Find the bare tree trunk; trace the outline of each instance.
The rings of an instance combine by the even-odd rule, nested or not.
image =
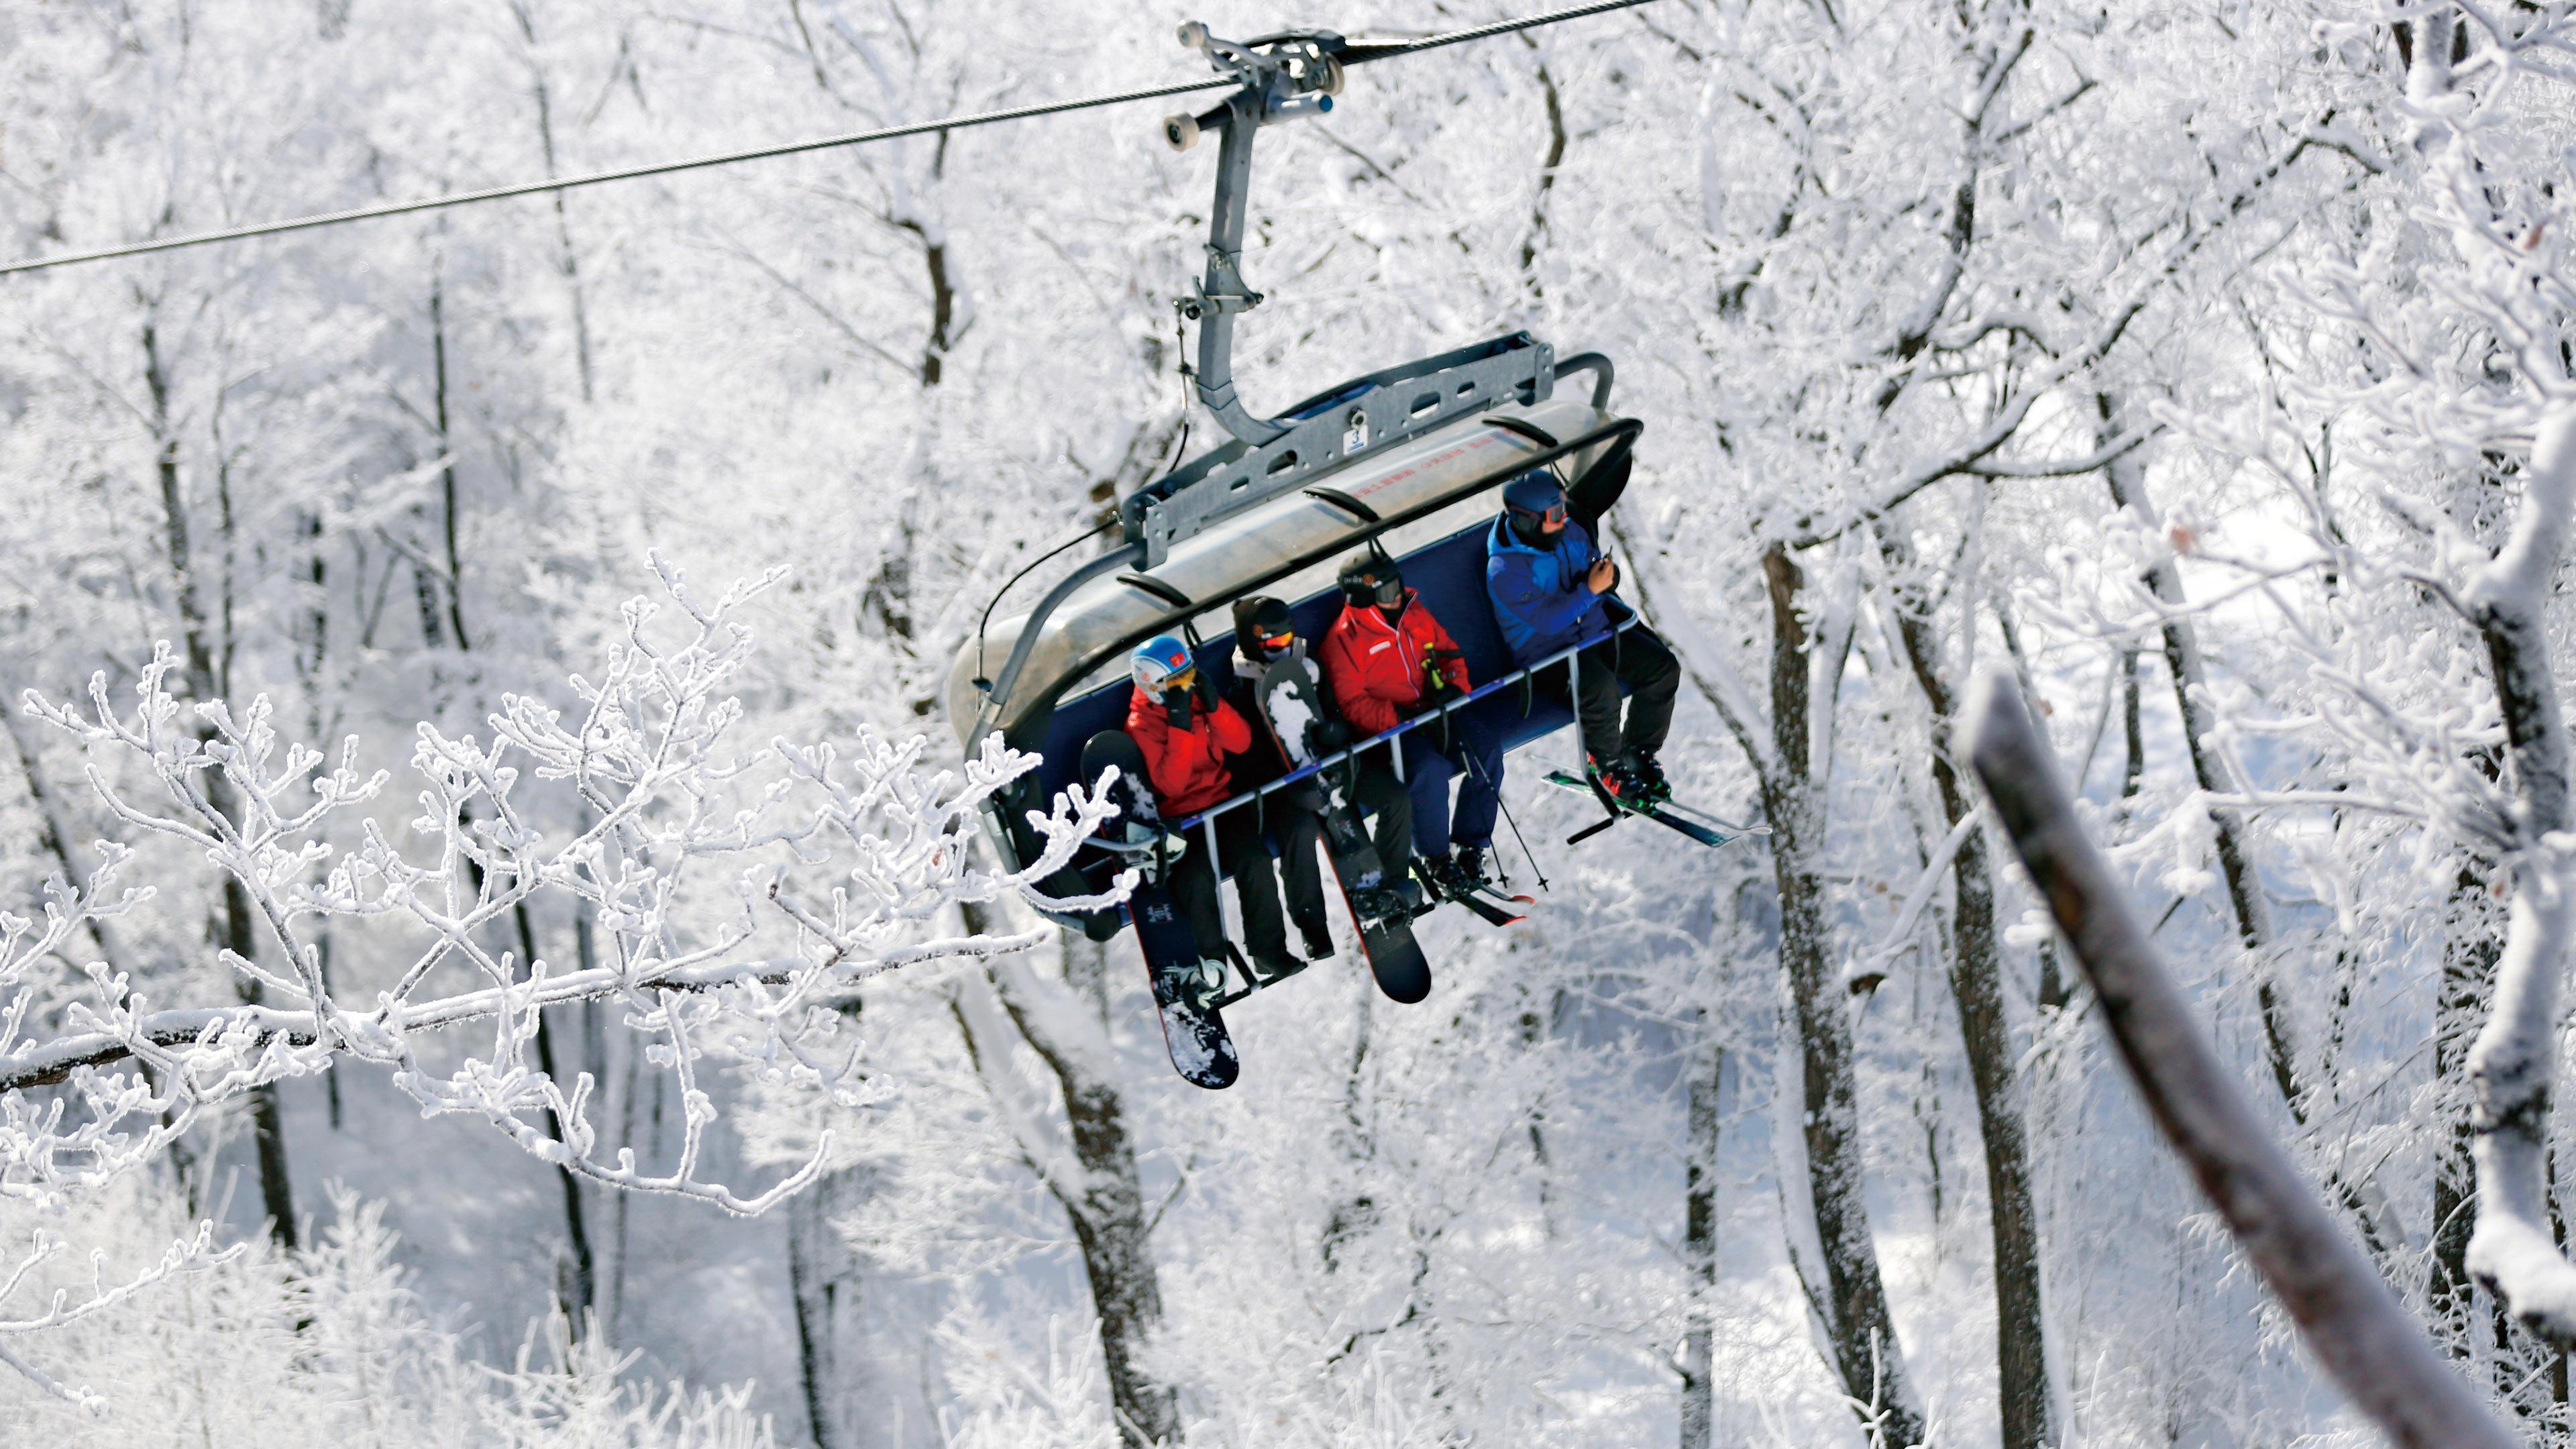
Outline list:
[[[1543,59],[1536,64],[1536,74],[1542,88],[1545,118],[1548,124],[1548,147],[1539,173],[1526,232],[1520,252],[1520,269],[1533,301],[1544,299],[1544,288],[1536,266],[1548,224],[1550,198],[1567,149],[1568,136],[1559,87]],[[1524,31],[1521,39],[1534,52],[1538,49],[1536,41]]]
[[[328,570],[323,548],[323,515],[318,508],[303,509],[298,530],[304,542],[305,555],[301,570],[306,595],[294,659],[306,697],[308,736],[318,748],[326,748],[332,715],[325,703],[325,672],[329,639]],[[326,990],[331,990],[332,934],[327,916],[314,923],[313,940],[318,976]],[[343,1105],[336,1060],[321,1073],[326,1096],[329,1125],[334,1132],[343,1127]]]
[[[1115,1056],[1107,1035],[1072,985],[1041,977],[1023,960],[995,961],[990,981],[1003,1015],[1048,1067],[1059,1089],[1070,1141],[1069,1165],[1033,1138],[1037,1125],[1019,1120],[1012,1124],[1041,1179],[1066,1211],[1077,1238],[1094,1303],[1111,1401],[1125,1443],[1140,1449],[1179,1441],[1180,1423],[1175,1393],[1143,1372],[1140,1352],[1162,1321],[1163,1312],[1140,1174],[1117,1080]],[[960,1001],[959,1020],[989,1084],[999,1086],[1000,1053],[1007,1045],[969,997]],[[991,908],[965,902],[961,908],[970,932],[1000,929]],[[999,1091],[995,1105],[1008,1117],[1026,1116]]]
[[[556,1168],[566,1225],[569,1262],[558,1286],[565,1305],[570,1332],[577,1341],[595,1330],[597,1267],[588,1229],[580,1179],[567,1167]],[[563,1081],[544,1011],[539,1010],[534,1035],[539,1068],[550,1080]],[[514,918],[523,956],[522,970],[531,968],[540,955],[525,901],[514,906]],[[559,1142],[569,1140],[565,1123],[549,1109],[548,1132]]]
[[[2435,1009],[2434,1074],[2436,1082],[2458,1082],[2466,1090],[2466,1059],[2477,1028],[2477,1013],[2491,993],[2500,944],[2489,928],[2483,901],[2489,884],[2474,864],[2464,864],[2455,880]],[[2474,1194],[2473,1133],[2467,1111],[2453,1116],[2448,1143],[2436,1163],[2432,1192],[2432,1277],[2428,1287],[2429,1304],[2455,1355],[2466,1356],[2474,1313],[2474,1285],[2468,1269],[2468,1246],[2473,1228]]]
[[[141,333],[167,551],[182,622],[190,693],[203,702],[224,697],[217,666],[218,655],[229,655],[229,641],[214,641],[191,545],[190,518],[183,492],[178,440],[170,414],[169,385],[155,325],[147,319]],[[264,1209],[274,1241],[291,1253],[297,1246],[297,1229],[286,1146],[274,1083],[263,1083],[249,1092]],[[245,960],[257,960],[253,905],[242,882],[227,874],[222,889],[223,910],[217,934],[224,947]],[[239,806],[229,780],[218,770],[201,775],[209,806],[221,815],[235,816]],[[256,979],[245,975],[234,982],[237,998],[246,1005],[262,1005],[265,992]],[[213,738],[210,724],[200,726],[200,739]]]
[[[2550,839],[2576,828],[2576,784],[2546,631],[2546,605],[2576,507],[2576,409],[2561,408],[2540,425],[2519,515],[2505,547],[2472,585],[2468,601],[2487,651],[2507,740],[2506,760],[2516,808],[2510,817],[2521,847],[2509,868],[2513,885],[2506,933],[2497,962],[2492,1014],[2471,1048],[2468,1064],[2476,1095],[2477,1212],[2466,1265],[2525,1326],[2560,1349],[2576,1346],[2576,1272],[2555,1243],[2548,1189],[2548,1113],[2558,1045],[2558,1003],[2576,905]]]
[[[434,270],[428,308],[431,326],[434,440],[441,454],[441,529],[444,552],[446,621],[459,654],[471,655],[475,645],[462,610],[461,503],[449,404],[450,391],[442,264]],[[558,1295],[564,1304],[570,1332],[577,1341],[595,1331],[597,1266],[586,1219],[579,1178],[566,1166],[555,1167],[564,1214],[569,1256],[558,1276]],[[538,1012],[533,1038],[540,1071],[560,1082],[553,1033],[545,1012]],[[540,954],[531,917],[523,901],[513,911],[523,970],[530,969]],[[548,1110],[548,1133],[559,1142],[568,1140],[567,1126]],[[480,865],[469,860],[469,866],[479,885]]]
[[[1704,1041],[1692,1064],[1687,1087],[1686,1124],[1684,1270],[1690,1301],[1681,1362],[1680,1449],[1713,1449],[1715,1431],[1713,1313],[1718,1261],[1716,1188],[1722,1114],[1721,1091],[1727,1056],[1714,1041]]]
[[[848,1168],[829,1172],[788,1203],[787,1224],[789,1273],[799,1342],[803,1397],[816,1449],[856,1449],[859,1431],[854,1376],[858,1368],[855,1351],[861,1344],[862,1286],[856,1262],[833,1220],[865,1198],[869,1186],[866,1168]]]
[[[1343,1165],[1347,1194],[1334,1204],[1318,1242],[1325,1272],[1335,1272],[1348,1245],[1375,1225],[1379,1216],[1376,1202],[1366,1189],[1366,1165],[1375,1158],[1375,1139],[1363,1107],[1366,1089],[1365,1069],[1372,1042],[1373,989],[1363,989],[1357,995],[1351,1060],[1344,1081],[1343,1126],[1334,1132],[1334,1141]]]
[[[2009,676],[1992,671],[1981,679],[1966,727],[1976,768],[2042,898],[2094,984],[2105,1024],[2155,1120],[2301,1331],[2312,1355],[2357,1406],[2406,1449],[2504,1449],[2515,1442],[2442,1361],[2375,1271],[2311,1193],[2255,1116],[2125,903],[2125,890],[2084,834],[2048,751],[2032,725]]]
[[[2288,1010],[2276,986],[2277,963],[2270,956],[2274,933],[2262,884],[2245,841],[2242,820],[2233,809],[2212,808],[2216,847],[2242,945],[2252,962],[2268,1060],[2276,1086],[2296,1120],[2305,1125],[2306,1113]],[[2190,622],[2174,617],[2162,628],[2164,649],[2184,727],[2184,738],[2200,788],[2213,794],[2234,792],[2208,741],[2218,725],[2209,705],[2205,667]],[[2114,506],[2133,511],[2143,525],[2153,529],[2159,522],[2145,489],[2145,461],[2135,448],[2104,468]],[[2159,601],[2177,608],[2187,603],[2175,560],[2165,556],[2148,573],[2147,582]],[[2106,438],[2122,431],[2121,409],[2109,395],[2098,395],[2097,402]]]
[[[566,282],[575,336],[577,371],[581,397],[585,404],[593,400],[593,364],[591,339],[577,253],[570,235],[566,192],[558,190],[551,194],[557,234],[557,267]],[[513,0],[512,11],[527,45],[530,82],[546,176],[553,177],[559,173],[550,84],[536,53],[537,38],[534,16],[526,4]]]
[[[1949,977],[1976,1097],[1989,1197],[2003,1446],[2007,1449],[2042,1449],[2053,1440],[2037,1232],[2020,1087],[2006,1014],[1996,933],[1994,891],[1981,828],[1968,831],[1953,856],[1954,909]],[[1948,825],[1956,829],[1975,808],[1963,788],[1956,761],[1956,698],[1938,638],[1915,598],[1894,599],[1898,636],[1932,713],[1931,770]],[[1907,549],[1890,531],[1882,547],[1900,576],[1910,562]],[[1967,627],[1974,628],[1974,605],[1968,603]],[[1974,600],[1972,589],[1957,589],[1963,600]]]
[[[2122,712],[2125,750],[2120,799],[2125,802],[2133,798],[2139,791],[2145,765],[2141,718],[2141,654],[2135,648],[2124,648],[2120,653]]]
[[[1865,1423],[1893,1446],[1914,1445],[1923,1440],[1923,1423],[1907,1384],[1865,1209],[1853,1042],[1839,983],[1830,963],[1830,930],[1824,912],[1821,850],[1825,825],[1810,754],[1809,639],[1799,612],[1804,576],[1783,547],[1774,545],[1762,555],[1773,621],[1770,677],[1773,768],[1761,780],[1782,915],[1780,949],[1803,1059],[1802,1097],[1806,1169],[1828,1292],[1819,1302],[1844,1391]]]

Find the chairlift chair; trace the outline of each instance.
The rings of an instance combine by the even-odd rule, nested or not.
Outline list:
[[[1571,724],[1573,711],[1532,690],[1530,676],[1558,659],[1516,671],[1492,616],[1483,581],[1496,489],[1540,467],[1597,496],[1617,495],[1643,422],[1610,412],[1613,364],[1598,352],[1557,359],[1549,346],[1522,331],[1352,379],[1267,419],[1253,416],[1234,393],[1231,372],[1232,317],[1258,303],[1239,271],[1253,136],[1261,125],[1329,109],[1349,41],[1315,32],[1228,43],[1193,24],[1181,36],[1244,85],[1205,114],[1166,120],[1166,140],[1184,151],[1211,131],[1222,137],[1205,277],[1183,309],[1201,322],[1196,395],[1232,437],[1122,500],[1120,541],[1077,567],[1027,610],[992,625],[959,651],[943,693],[947,714],[970,754],[992,735],[1042,761],[986,807],[992,846],[1016,870],[1042,847],[1026,818],[1078,779],[1082,748],[1095,732],[1123,727],[1129,700],[1128,652],[1157,633],[1191,637],[1203,669],[1227,673],[1233,658],[1230,605],[1257,592],[1289,600],[1302,637],[1319,638],[1342,607],[1334,569],[1350,551],[1374,545],[1389,552],[1460,644],[1478,689],[1440,712],[1481,711],[1512,749]],[[1096,895],[1121,865],[1112,853],[1092,850],[1043,885],[1048,896]],[[1173,826],[1193,831],[1302,777],[1303,770]],[[1113,911],[1049,914],[1098,940],[1116,934],[1122,918]],[[1558,396],[1560,377],[1590,374],[1589,397]],[[1438,727],[1431,716],[1404,727]]]

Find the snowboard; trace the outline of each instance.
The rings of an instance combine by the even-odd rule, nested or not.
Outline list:
[[[1123,906],[1144,957],[1169,1056],[1178,1075],[1200,1087],[1216,1091],[1232,1085],[1239,1073],[1238,1055],[1215,1004],[1225,984],[1225,971],[1218,959],[1203,952],[1169,884],[1170,870],[1188,843],[1163,831],[1141,750],[1123,730],[1107,730],[1089,739],[1082,754],[1083,777],[1094,782],[1113,765],[1120,778],[1109,788],[1123,815],[1104,825],[1091,843],[1117,854],[1139,869],[1141,878]]]
[[[1313,777],[1327,802],[1320,833],[1346,907],[1358,929],[1362,950],[1383,993],[1396,1002],[1410,1005],[1426,998],[1432,988],[1430,967],[1411,930],[1410,912],[1402,909],[1371,918],[1357,908],[1354,891],[1397,890],[1404,883],[1389,877],[1349,793],[1358,762],[1349,761]],[[1300,645],[1267,668],[1254,683],[1257,711],[1292,772],[1317,758],[1310,742],[1310,728],[1328,719],[1315,672]]]
[[[1550,784],[1590,797],[1609,810],[1609,817],[1568,837],[1567,844],[1575,844],[1605,830],[1625,816],[1635,816],[1651,820],[1711,848],[1722,847],[1748,834],[1768,834],[1767,827],[1730,834],[1682,813],[1683,807],[1629,803],[1620,800],[1591,780],[1565,769],[1550,770],[1545,777]]]

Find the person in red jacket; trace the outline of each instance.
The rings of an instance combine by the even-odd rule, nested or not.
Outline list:
[[[1317,653],[1336,706],[1356,732],[1377,735],[1472,689],[1461,651],[1390,557],[1372,549],[1345,560],[1339,573],[1346,605]],[[1402,773],[1412,801],[1417,861],[1436,893],[1452,897],[1486,883],[1484,861],[1498,813],[1503,763],[1501,741],[1488,727],[1461,713],[1399,735]],[[1463,773],[1453,815],[1448,785]]]
[[[1329,945],[1319,878],[1313,864],[1318,846],[1318,819],[1308,811],[1275,799],[1230,810],[1215,820],[1217,863],[1208,859],[1203,831],[1191,830],[1192,847],[1176,865],[1171,884],[1204,955],[1213,956],[1226,937],[1216,895],[1215,864],[1233,873],[1253,970],[1263,979],[1295,970],[1302,963],[1288,951],[1278,882],[1264,834],[1275,834],[1284,857],[1306,863],[1303,871],[1291,870],[1290,904],[1310,942],[1320,938]],[[1125,728],[1144,755],[1161,819],[1176,824],[1238,793],[1227,760],[1253,750],[1255,735],[1250,722],[1203,684],[1189,649],[1170,636],[1158,636],[1130,656],[1134,685]]]

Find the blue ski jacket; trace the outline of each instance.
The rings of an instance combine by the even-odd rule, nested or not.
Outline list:
[[[1604,595],[1591,594],[1583,581],[1599,553],[1587,528],[1570,520],[1551,550],[1526,546],[1511,530],[1507,515],[1496,518],[1488,535],[1486,579],[1495,617],[1516,665],[1522,665],[1609,627]]]

